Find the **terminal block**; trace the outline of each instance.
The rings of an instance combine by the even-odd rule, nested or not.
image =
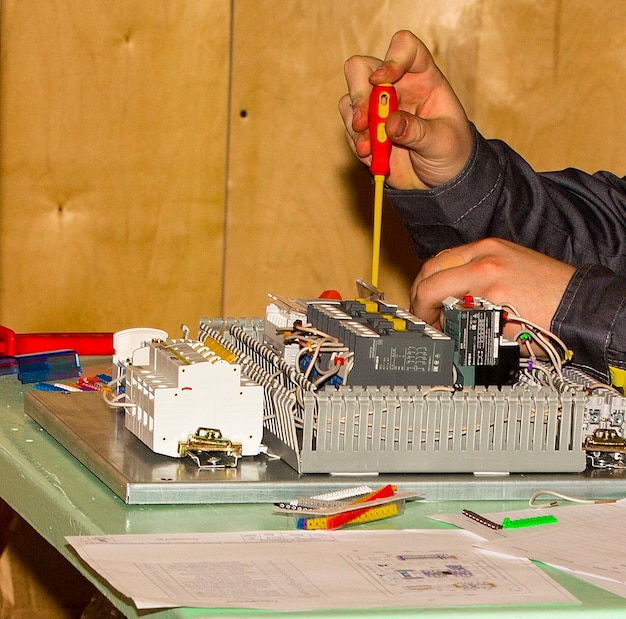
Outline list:
[[[292,302],[273,296],[274,301],[267,306],[265,318],[264,343],[285,359],[288,364],[292,366],[296,366],[296,360],[299,347],[297,343],[285,343],[284,331],[292,328],[294,324],[298,322],[302,323],[306,322],[306,311],[304,307],[298,307]]]
[[[322,386],[357,385],[375,385],[464,387],[513,385],[518,380],[520,355],[519,344],[502,337],[506,314],[504,309],[482,299],[467,296],[462,299],[448,299],[445,303],[443,332],[431,327],[408,311],[381,299],[330,300],[323,299],[274,302],[268,306],[264,341],[290,364],[302,371],[302,361],[306,356],[299,355],[300,348],[291,337],[288,344],[282,334],[298,322],[309,324],[312,328],[344,345],[350,354],[350,365]],[[327,373],[329,364],[320,353],[318,362]],[[314,371],[306,374],[315,384],[321,374]],[[345,355],[333,360],[344,363]]]

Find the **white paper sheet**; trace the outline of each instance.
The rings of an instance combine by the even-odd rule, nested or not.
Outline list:
[[[458,526],[487,538],[476,546],[515,556],[524,557],[545,563],[572,572],[578,576],[626,598],[626,537],[622,534],[626,527],[626,505],[623,500],[612,504],[566,505],[552,508],[530,509],[513,512],[486,513],[481,515],[495,522],[502,522],[505,516],[513,519],[535,517],[552,513],[559,522],[519,529],[494,530],[477,523],[460,514],[437,515],[431,518]]]
[[[310,610],[321,609],[518,604],[552,604],[575,603],[576,599],[529,561],[480,550],[472,546],[481,539],[469,532],[458,530],[411,530],[407,531],[322,531],[215,533],[188,535],[134,535],[67,537],[68,541],[88,564],[141,609],[178,606],[283,610]]]

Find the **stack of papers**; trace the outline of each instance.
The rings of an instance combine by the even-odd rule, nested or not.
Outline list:
[[[501,522],[507,517],[518,519],[551,514],[557,519],[556,523],[514,530],[510,529],[491,529],[459,514],[450,514],[432,518],[458,526],[487,539],[477,543],[477,547],[513,556],[529,558],[571,572],[588,581],[626,598],[626,537],[623,533],[626,528],[626,503],[623,499],[618,502],[607,504],[573,505],[508,512],[481,514],[493,522]]]
[[[280,531],[167,535],[134,535],[69,537],[68,541],[85,561],[121,593],[131,599],[139,609],[185,606],[212,608],[243,608],[291,611],[326,609],[427,607],[520,604],[574,604],[578,601],[527,559],[490,552],[474,547],[482,538],[463,530],[343,531]]]
[[[475,605],[548,604],[575,604],[578,600],[530,561],[535,560],[563,569],[626,598],[626,505],[625,501],[609,504],[577,505],[484,514],[462,513],[432,517],[461,528],[454,530],[425,530],[259,531],[255,532],[152,535],[87,536],[66,538],[83,560],[140,609],[148,609],[182,606],[213,608],[240,608],[292,611],[359,608],[449,607]],[[493,527],[505,520],[536,519],[538,515],[555,517],[541,520],[550,523],[520,528]]]

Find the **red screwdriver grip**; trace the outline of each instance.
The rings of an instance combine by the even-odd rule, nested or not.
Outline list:
[[[370,96],[369,104],[368,121],[372,153],[372,161],[369,169],[373,175],[387,176],[390,172],[389,161],[392,144],[386,133],[385,122],[388,116],[398,108],[397,94],[392,84],[381,84],[374,87]]]

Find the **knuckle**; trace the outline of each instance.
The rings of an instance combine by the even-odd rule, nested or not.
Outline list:
[[[484,253],[495,254],[500,254],[508,244],[505,240],[495,237],[489,237],[481,240],[477,242],[477,246],[479,246]]]
[[[412,298],[416,301],[417,305],[422,306],[430,304],[432,302],[431,298],[432,294],[432,287],[430,278],[426,277],[415,280],[412,287]]]

